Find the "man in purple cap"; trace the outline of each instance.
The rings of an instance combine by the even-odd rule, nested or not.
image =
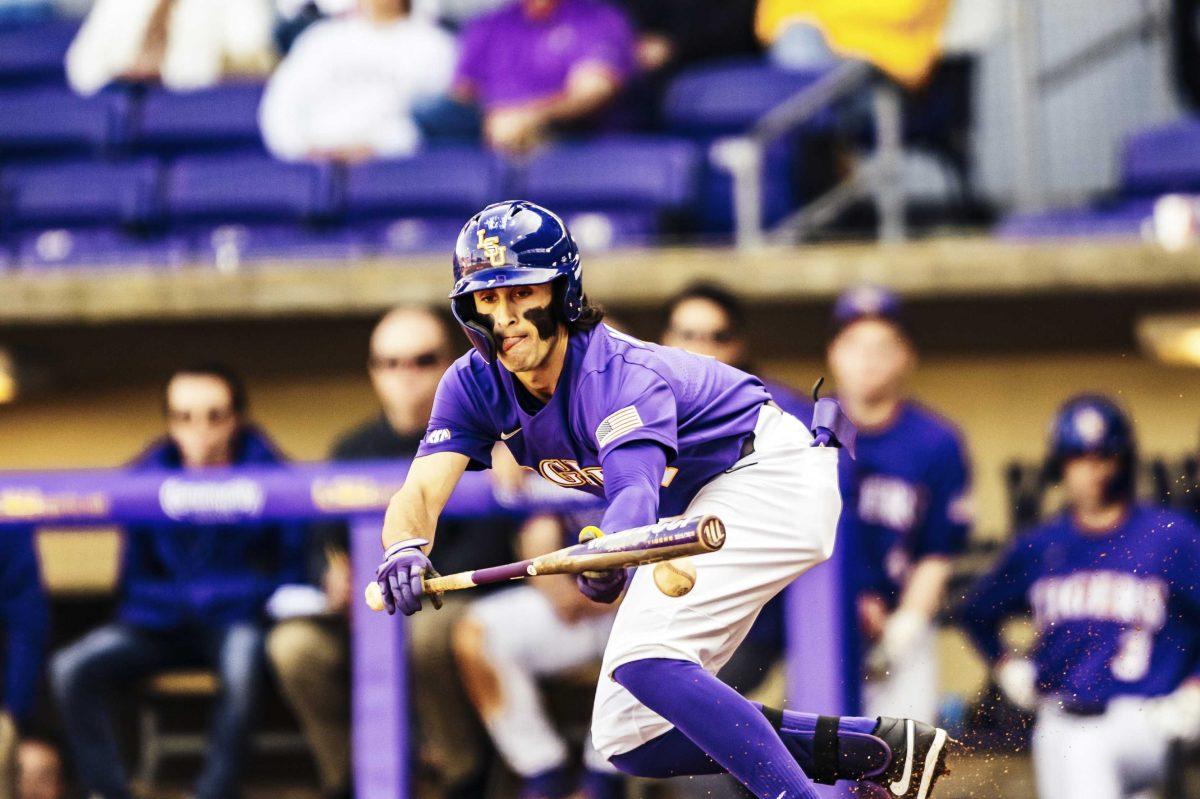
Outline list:
[[[869,715],[881,708],[906,716],[931,719],[936,715],[938,673],[932,620],[943,599],[953,557],[964,549],[971,520],[969,469],[959,431],[949,422],[907,397],[907,383],[917,359],[898,296],[879,287],[864,286],[846,292],[835,303],[828,357],[840,401],[859,430],[854,463],[842,463],[841,479],[844,507],[838,533],[854,555],[848,575],[854,585],[862,641],[866,650],[861,710]]]
[[[634,68],[635,36],[624,13],[600,0],[520,0],[514,4],[479,18],[466,27],[461,38],[459,63],[453,83],[455,100],[476,104],[483,112],[483,137],[492,148],[507,152],[521,152],[538,144],[553,129],[577,127],[595,118],[616,96]]]
[[[489,467],[494,442],[504,440],[517,462],[563,487],[578,488],[608,501],[599,529],[614,533],[671,516],[719,515],[728,530],[724,549],[695,558],[696,586],[683,597],[668,597],[655,587],[650,568],[581,574],[578,588],[593,601],[611,603],[624,594],[603,659],[592,718],[592,743],[617,769],[646,778],[729,772],[759,798],[817,799],[813,781],[868,780],[901,799],[926,799],[946,763],[946,731],[908,719],[832,717],[755,706],[714,676],[741,642],[764,604],[799,575],[830,557],[841,504],[837,483],[838,446],[853,443],[853,429],[832,399],[815,406],[812,430],[774,404],[758,378],[711,359],[627,337],[602,324],[603,310],[586,301],[578,249],[559,217],[529,202],[507,202],[485,207],[461,231],[455,254],[451,309],[475,347],[442,377],[428,430],[403,486],[389,504],[382,535],[386,552],[375,579],[390,613],[420,611],[436,520],[465,469]]]

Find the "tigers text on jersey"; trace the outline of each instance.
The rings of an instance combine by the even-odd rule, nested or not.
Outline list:
[[[504,441],[518,462],[559,485],[604,497],[601,457],[611,449],[631,441],[652,441],[668,451],[668,467],[661,483],[659,516],[679,515],[699,489],[738,460],[743,441],[754,429],[760,409],[769,397],[759,379],[710,358],[637,340],[601,325],[591,331],[570,335],[564,367],[552,397],[541,407],[499,362],[488,365],[475,351],[462,356],[445,373],[438,388],[431,419],[417,457],[444,451],[461,453],[471,458],[471,468],[489,468],[491,449],[496,441]]]
[[[1101,533],[1083,532],[1067,513],[1017,539],[995,569],[980,582],[963,610],[963,621],[986,654],[994,658],[1000,654],[996,630],[1007,615],[1032,610],[1038,638],[1033,655],[1038,671],[1040,692],[1081,708],[1101,707],[1116,695],[1151,696],[1169,692],[1200,667],[1200,531],[1184,517],[1156,508],[1136,506],[1115,529]]]
[[[853,547],[856,583],[860,589],[878,593],[890,602],[896,601],[910,566],[925,555],[953,555],[964,549],[971,519],[969,471],[958,431],[951,424],[916,403],[903,403],[894,421],[879,431],[859,430],[856,446],[856,460],[842,459],[840,466],[844,506],[839,535]]]

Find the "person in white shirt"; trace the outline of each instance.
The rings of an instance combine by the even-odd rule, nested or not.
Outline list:
[[[65,66],[68,83],[77,94],[91,96],[116,80],[160,81],[170,90],[185,91],[208,88],[231,76],[263,76],[270,70],[275,58],[271,40],[272,9],[269,0],[96,0],[66,55]]]
[[[273,155],[284,160],[332,160],[353,162],[382,157],[401,157],[412,154],[420,145],[421,135],[410,110],[415,102],[443,95],[449,88],[456,60],[456,48],[452,36],[428,20],[410,15],[406,0],[359,0],[359,14],[316,22],[301,35],[268,83],[259,114],[264,142]]]

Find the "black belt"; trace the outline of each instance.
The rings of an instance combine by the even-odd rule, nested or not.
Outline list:
[[[1096,717],[1104,714],[1107,708],[1105,704],[1092,704],[1084,705],[1063,703],[1060,707],[1063,713],[1077,717]]]
[[[738,460],[740,460],[747,457],[755,452],[755,434],[752,430],[743,440],[739,453]],[[770,407],[783,412],[782,409],[774,400],[769,400],[764,403],[765,406]]]

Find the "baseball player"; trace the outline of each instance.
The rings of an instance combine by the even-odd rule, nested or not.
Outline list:
[[[856,460],[842,459],[841,484],[845,509],[838,529],[854,567],[846,572],[856,601],[865,669],[860,703],[866,716],[888,711],[915,718],[934,718],[937,711],[938,669],[932,620],[942,601],[951,567],[950,559],[964,548],[969,528],[969,471],[959,433],[949,422],[907,397],[906,384],[917,359],[898,297],[878,287],[865,286],[847,291],[836,301],[827,356],[840,401],[857,427]]]
[[[962,609],[962,624],[993,666],[998,685],[1014,703],[1037,712],[1032,755],[1040,799],[1118,799],[1142,791],[1163,778],[1169,742],[1175,738],[1195,738],[1200,727],[1200,531],[1182,515],[1132,500],[1136,451],[1130,423],[1119,407],[1105,397],[1084,395],[1070,400],[1060,409],[1051,428],[1047,475],[1061,482],[1067,510],[1016,539],[994,569],[978,583]],[[1006,653],[998,633],[1006,617],[1031,610],[1038,635],[1029,661]]]
[[[651,777],[728,772],[764,799],[816,798],[813,780],[864,779],[883,785],[891,796],[924,799],[944,767],[947,735],[925,723],[891,718],[837,718],[757,707],[713,676],[740,642],[762,605],[786,584],[831,554],[840,507],[835,446],[811,446],[852,438],[852,430],[829,400],[814,413],[819,439],[772,403],[757,378],[716,361],[620,335],[602,324],[603,311],[585,299],[578,250],[559,217],[529,202],[506,202],[489,206],[466,223],[456,244],[451,308],[474,347],[443,375],[427,433],[403,485],[389,505],[382,535],[386,552],[376,577],[389,611],[419,612],[435,521],[465,469],[488,467],[493,442],[504,440],[518,462],[558,484],[606,498],[601,530],[618,531],[679,514],[717,513],[729,531],[724,549],[696,558],[697,585],[685,597],[669,598],[655,588],[650,570],[617,570],[578,578],[579,589],[594,601],[613,602],[624,593],[605,654],[592,717],[593,746],[626,773]]]

